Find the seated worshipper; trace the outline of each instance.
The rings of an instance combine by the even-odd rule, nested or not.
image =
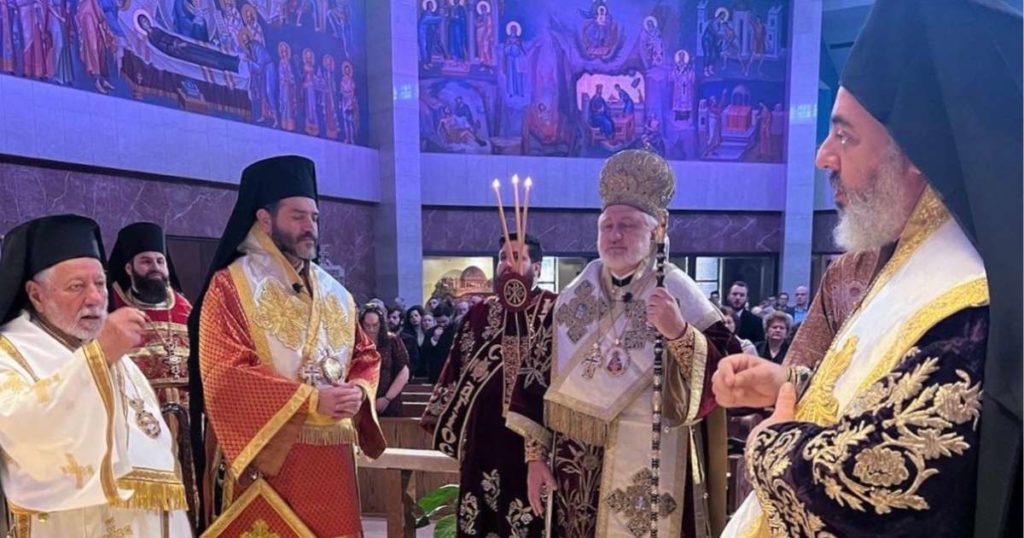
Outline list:
[[[778,364],[781,364],[787,353],[789,346],[789,341],[788,337],[791,326],[791,318],[788,313],[776,310],[765,316],[764,323],[766,336],[766,340],[757,344],[757,355],[770,360]]]
[[[108,314],[104,251],[97,223],[77,214],[42,217],[17,226],[4,238],[0,269],[0,445],[4,465],[0,466],[0,483],[13,519],[14,537],[54,538],[118,536],[173,538],[193,536],[186,513],[187,502],[169,428],[161,416],[160,405],[144,374],[125,356],[141,342],[147,319],[135,308],[122,308]]]
[[[735,334],[736,329],[735,312],[730,306],[720,306],[720,310],[725,317],[724,324],[731,334]],[[744,353],[752,355],[758,355],[756,345],[748,340],[737,337],[740,345]]]
[[[368,338],[375,342],[377,350],[381,357],[380,373],[375,400],[378,416],[402,416],[403,410],[401,394],[410,377],[409,358],[401,338],[384,327],[384,310],[374,305],[368,305],[360,312],[360,323]]]

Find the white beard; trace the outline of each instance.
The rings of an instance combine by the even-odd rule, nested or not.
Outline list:
[[[880,248],[898,239],[909,217],[905,204],[909,190],[907,182],[902,179],[905,165],[902,154],[894,142],[873,175],[870,185],[862,192],[847,192],[847,203],[840,213],[840,221],[833,232],[834,240],[844,251],[851,252],[869,251]]]

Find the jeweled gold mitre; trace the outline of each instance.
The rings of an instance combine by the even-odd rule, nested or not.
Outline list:
[[[600,195],[603,201],[603,208],[619,204],[631,206],[657,218],[661,217],[675,193],[676,178],[668,162],[657,154],[642,150],[624,150],[607,159],[600,174]]]

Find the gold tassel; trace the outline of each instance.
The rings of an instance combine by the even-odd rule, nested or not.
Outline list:
[[[358,438],[357,433],[350,421],[327,425],[317,425],[305,424],[302,429],[299,435],[298,442],[303,444],[321,446],[331,446],[345,444],[353,444],[357,442]]]
[[[545,423],[552,429],[584,443],[596,446],[604,446],[608,435],[609,425],[600,419],[584,414],[557,403],[545,400]]]
[[[169,511],[184,510],[188,508],[184,487],[181,482],[157,481],[134,479],[129,476],[118,480],[118,487],[122,489],[129,489],[135,492],[128,500],[113,503],[117,507],[132,509]]]

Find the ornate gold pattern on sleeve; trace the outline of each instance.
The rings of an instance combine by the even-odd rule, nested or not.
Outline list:
[[[783,535],[796,529],[809,536],[830,536],[820,518],[808,511],[784,477],[794,457],[801,457],[811,464],[813,482],[822,488],[826,496],[843,508],[882,515],[898,510],[928,510],[930,504],[919,492],[926,480],[940,472],[928,463],[943,458],[962,455],[971,447],[955,429],[970,422],[975,429],[980,415],[981,389],[964,370],[955,370],[958,381],[947,383],[929,382],[938,369],[938,358],[928,358],[908,372],[890,374],[858,396],[846,412],[847,420],[817,434],[806,443],[799,455],[794,453],[803,430],[794,428],[780,434],[770,428],[755,436],[747,450],[748,472],[755,484],[755,491],[773,535]],[[876,422],[862,420],[866,413],[889,417]]]
[[[960,381],[946,384],[928,384],[929,378],[939,370],[937,358],[928,358],[909,372],[889,375],[859,397],[851,411],[872,410],[875,414],[884,409],[892,409],[892,417],[882,421],[879,428],[882,442],[870,444],[870,436],[877,430],[874,424],[842,425],[835,429],[822,432],[804,447],[803,457],[813,465],[813,480],[824,486],[826,494],[840,505],[864,512],[869,505],[877,514],[886,514],[895,509],[925,510],[929,508],[928,500],[917,494],[923,483],[939,471],[928,466],[929,461],[964,453],[971,447],[955,430],[956,426],[973,421],[972,428],[976,428],[980,412],[980,384],[972,383],[969,375],[961,369],[955,372]],[[846,471],[851,458],[854,464],[851,477]]]
[[[785,481],[784,474],[791,464],[790,453],[800,438],[800,429],[793,429],[780,434],[772,429],[766,429],[755,437],[746,449],[745,459],[749,476],[754,484],[754,490],[768,524],[771,536],[790,536],[790,531],[799,530],[799,535],[826,538],[832,537],[831,533],[823,532],[825,524],[819,517],[809,512],[790,485]]]
[[[541,442],[530,438],[526,438],[524,443],[525,461],[528,463],[534,461],[548,461],[548,448]]]
[[[680,366],[682,375],[685,379],[690,380],[693,366],[695,335],[694,331],[688,325],[682,336],[674,340],[668,340],[668,350]]]

